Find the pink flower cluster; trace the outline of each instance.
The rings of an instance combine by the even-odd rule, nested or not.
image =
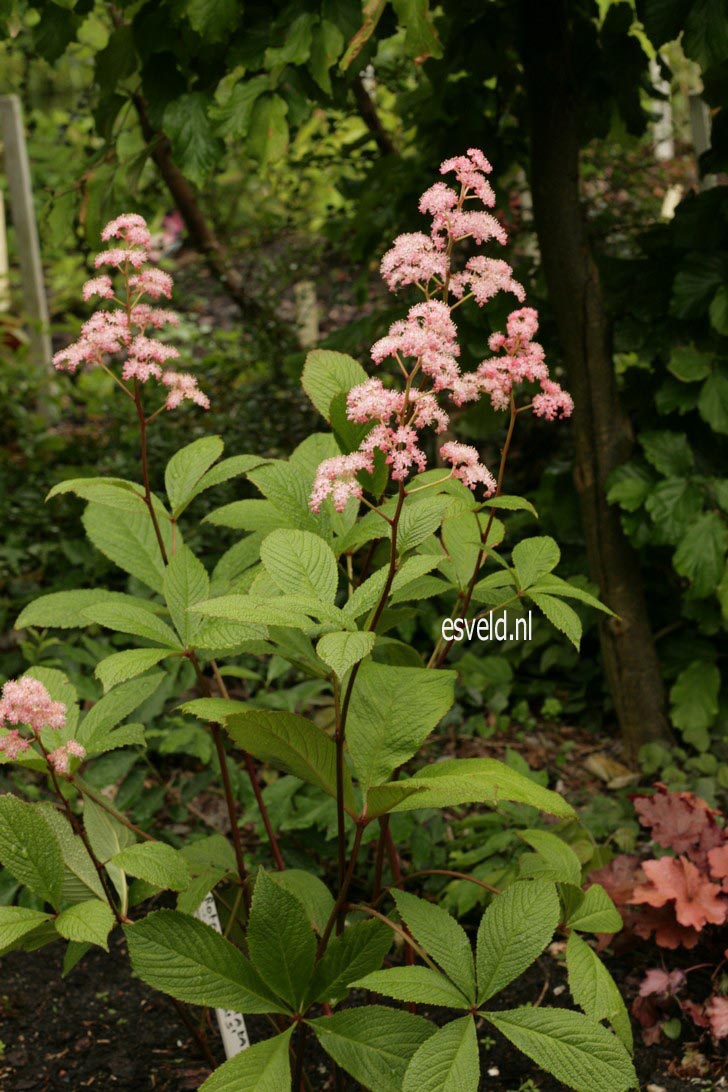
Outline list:
[[[105,357],[123,354],[124,360],[121,375],[123,383],[144,384],[153,378],[167,388],[166,409],[175,409],[184,399],[209,409],[209,399],[200,391],[195,377],[187,373],[176,373],[162,368],[169,360],[179,357],[177,349],[156,339],[150,334],[168,324],[176,326],[180,320],[174,312],[142,302],[144,296],[153,301],[171,298],[173,282],[170,275],[150,265],[150,234],[144,218],[128,212],[107,223],[102,233],[102,241],[118,240],[120,244],[101,252],[95,259],[95,267],[110,266],[121,274],[123,285],[121,298],[115,294],[112,277],[105,272],[87,281],[82,289],[85,302],[95,296],[117,304],[115,308],[96,311],[82,327],[80,339],[53,355],[56,369],[74,372],[83,364],[106,367]],[[128,394],[133,397],[132,389],[127,387]]]
[[[43,728],[62,729],[66,724],[65,707],[61,702],[53,701],[44,685],[30,676],[25,676],[17,680],[11,680],[5,683],[0,700],[0,727],[14,726],[0,740],[0,751],[4,751],[10,759],[18,757],[30,748],[32,742],[20,733],[17,725],[26,726],[34,736],[38,736]]]
[[[63,775],[68,775],[70,768],[70,760],[72,756],[81,759],[85,757],[86,752],[84,746],[72,739],[57,748],[48,755],[48,760],[56,772]]]
[[[501,292],[509,292],[522,303],[526,293],[507,262],[480,254],[469,257],[460,271],[452,270],[454,245],[470,238],[479,246],[493,239],[504,245],[507,233],[490,210],[496,199],[488,177],[493,169],[479,149],[469,149],[466,155],[447,159],[440,167],[441,175],[454,175],[459,189],[439,180],[422,195],[418,209],[431,217],[430,231],[400,235],[382,259],[381,273],[390,290],[414,284],[425,297],[372,346],[371,355],[375,365],[391,359],[406,378],[405,390],[392,389],[379,379],[370,379],[349,391],[346,414],[352,422],[373,424],[356,453],[324,461],[318,469],[311,498],[311,508],[318,512],[325,497],[332,496],[336,510],[343,510],[350,498],[363,499],[357,473],[372,470],[375,451],[383,451],[393,479],[401,482],[428,465],[419,432],[431,426],[437,434],[448,428],[449,416],[439,399],[447,397],[456,407],[488,395],[495,410],[509,409],[516,386],[535,382],[540,389],[524,407],[549,420],[571,415],[573,399],[549,376],[542,346],[533,340],[538,328],[538,312],[525,306],[510,313],[505,333],[493,334],[488,342],[492,355],[471,372],[461,372],[458,333],[451,311],[470,298],[482,307]],[[441,460],[451,465],[451,474],[473,490],[481,486],[487,497],[497,490],[493,475],[480,461],[476,448],[450,441],[440,449]],[[480,202],[482,209],[466,207],[472,201]]]

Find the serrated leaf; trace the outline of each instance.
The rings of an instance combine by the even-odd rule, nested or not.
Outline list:
[[[728,376],[722,372],[715,372],[707,379],[703,385],[698,402],[699,413],[714,431],[724,435],[728,433]]]
[[[254,967],[273,992],[287,1002],[294,1011],[298,1008],[306,995],[313,972],[316,956],[316,942],[314,932],[305,909],[296,897],[273,877],[261,870],[258,875],[254,889],[247,934],[248,951]]]
[[[246,147],[250,156],[264,165],[282,159],[288,147],[289,129],[287,120],[288,108],[287,101],[277,94],[264,94],[256,99],[251,114]]]
[[[554,595],[544,593],[530,588],[527,593],[529,599],[537,606],[552,625],[565,635],[578,651],[582,634],[582,625],[578,615],[572,608]]]
[[[415,549],[440,527],[452,503],[451,498],[446,495],[417,499],[404,504],[399,522],[397,541],[397,550],[400,555]]]
[[[310,532],[290,529],[278,529],[267,536],[261,544],[260,557],[269,575],[283,593],[320,599],[327,603],[334,604],[338,585],[338,573],[336,559],[331,549],[323,539]]]
[[[0,954],[4,954],[21,938],[49,920],[49,915],[42,912],[24,907],[14,906],[0,906]]]
[[[147,512],[144,497],[143,486],[121,479],[99,477],[66,480],[55,485],[46,496],[46,502],[57,496],[70,492],[87,501],[94,501],[110,508],[130,512]]]
[[[115,923],[114,915],[107,902],[95,898],[75,904],[64,910],[55,920],[55,927],[60,935],[70,941],[94,944],[108,951],[108,936]]]
[[[226,718],[226,729],[235,743],[261,761],[316,786],[332,797],[336,798],[336,748],[333,740],[310,720],[285,711],[251,710]],[[344,778],[345,808],[355,815],[355,800],[349,771],[345,767]]]
[[[351,388],[364,382],[368,377],[364,369],[351,357],[341,353],[323,349],[316,349],[307,354],[301,381],[303,388],[316,409],[326,420],[330,420],[330,405],[336,394],[342,392],[348,392]]]
[[[84,796],[83,820],[86,833],[93,852],[98,861],[107,866],[106,870],[110,879],[122,900],[122,905],[126,906],[128,899],[128,885],[125,873],[115,865],[106,863],[123,849],[135,843],[135,837],[131,830],[87,796]]]
[[[336,607],[323,601],[291,595],[270,597],[252,595],[230,595],[204,601],[191,608],[192,613],[239,623],[287,627],[306,630],[312,629],[311,617],[336,624],[343,629],[355,629],[352,619]]]
[[[136,578],[156,592],[161,592],[163,579],[164,567],[159,547],[149,513],[145,508],[138,513],[125,513],[123,520],[114,515],[114,510],[92,501],[87,506],[82,519],[87,536],[95,547],[123,570]],[[159,520],[160,529],[168,554],[171,553],[171,531],[169,521]]]
[[[84,717],[75,736],[88,753],[100,753],[116,746],[116,737],[123,729],[119,728],[116,733],[112,730],[124,719],[156,691],[165,677],[163,672],[155,672],[140,678],[121,683],[102,697]],[[140,739],[143,741],[143,730]]]
[[[419,1047],[409,1063],[402,1086],[402,1092],[477,1092],[480,1076],[479,1048],[473,1016],[466,1016],[445,1025]]]
[[[439,1006],[461,1010],[468,1009],[472,1002],[444,975],[429,967],[419,966],[404,966],[373,972],[350,983],[353,987],[369,990],[393,999],[410,1003]]]
[[[529,594],[542,592],[562,598],[572,598],[598,610],[614,617],[614,613],[598,599],[587,591],[552,574],[544,574],[534,586],[529,590]]]
[[[179,638],[186,648],[190,646],[201,623],[201,618],[188,612],[191,607],[208,598],[210,587],[209,577],[203,564],[186,546],[182,546],[170,559],[164,574],[164,594],[166,603]]]
[[[124,604],[108,602],[101,602],[86,608],[84,615],[88,621],[118,632],[128,634],[156,642],[172,649],[180,649],[180,642],[172,629],[152,612],[134,604]]]
[[[179,851],[164,843],[157,841],[153,842],[147,841],[124,848],[111,859],[111,863],[128,874],[145,881],[156,887],[178,891],[184,890],[190,882],[189,871],[185,861]]]
[[[344,630],[323,635],[318,642],[316,648],[317,655],[330,667],[337,678],[341,681],[353,665],[359,662],[369,655],[375,643],[376,635],[368,631],[348,632]]]
[[[512,551],[512,559],[521,588],[526,589],[535,583],[542,574],[551,572],[560,561],[560,551],[555,541],[547,536],[536,536],[519,542]]]
[[[691,471],[694,459],[692,450],[685,434],[672,431],[660,431],[656,432],[643,433],[640,437],[640,442],[649,463],[665,476],[683,477]]]
[[[536,856],[529,854],[522,855],[519,861],[521,876],[537,876],[542,879],[581,886],[581,864],[574,850],[558,836],[548,831],[534,829],[518,831],[518,836],[536,851]]]
[[[320,878],[301,869],[287,868],[275,876],[275,882],[282,886],[294,896],[303,907],[312,927],[320,935],[322,935],[334,906],[334,897]]]
[[[19,629],[31,626],[47,628],[81,628],[90,624],[84,614],[85,609],[100,603],[126,601],[130,598],[122,593],[109,592],[104,589],[79,589],[74,591],[56,592],[40,597],[28,605],[17,618],[14,628]]]
[[[399,913],[415,939],[451,979],[471,1004],[475,1002],[475,967],[472,950],[465,931],[444,908],[405,892],[393,890],[392,894]]]
[[[150,914],[140,921],[124,927],[133,970],[147,984],[182,1001],[207,1007],[219,1007],[242,1013],[286,1012],[285,1008],[268,989],[251,964],[238,949],[209,926],[192,917],[169,910],[160,910]]]
[[[572,929],[584,932],[597,933],[615,933],[621,931],[623,924],[622,919],[612,900],[602,886],[595,883],[588,888],[569,915],[566,924]]]
[[[106,901],[106,895],[95,866],[80,836],[75,834],[68,819],[49,803],[40,804],[41,812],[57,839],[60,847],[64,868],[60,899],[63,906],[87,900],[92,897]]]
[[[184,447],[172,456],[165,469],[165,489],[173,514],[176,518],[195,495],[196,488],[213,463],[222,455],[224,444],[220,436],[205,436]]]
[[[542,787],[496,759],[449,759],[426,766],[407,781],[390,783],[370,789],[367,796],[368,816],[373,819],[387,811],[399,812],[425,808],[455,807],[470,803],[484,803],[494,806],[503,801],[523,803],[563,818],[572,818],[575,813],[570,804],[558,794]],[[397,789],[409,789],[413,794],[404,799],[391,800]]]
[[[702,751],[710,745],[710,737],[709,730],[718,715],[721,678],[720,671],[716,665],[702,660],[695,660],[680,672],[670,691],[671,719],[686,741]]]
[[[43,816],[39,806],[24,802],[8,793],[0,797],[0,862],[18,882],[23,884],[44,901],[55,907],[59,905],[63,880],[63,860],[58,840]]]
[[[308,994],[308,1000],[336,1004],[347,995],[350,983],[380,968],[383,961],[392,944],[393,935],[391,930],[379,921],[369,920],[347,927],[342,935],[331,940],[321,960],[316,966]]]
[[[697,596],[704,597],[711,594],[720,580],[724,566],[728,533],[723,520],[717,512],[709,511],[695,519],[681,540],[673,557],[673,563],[677,572],[691,580],[693,589]]]
[[[450,671],[432,671],[425,669],[396,667],[365,661],[359,671],[350,704],[347,725],[347,744],[364,792],[372,785],[384,782],[396,768],[415,754],[426,738],[453,705],[455,673]]]
[[[570,1011],[543,1007],[524,1007],[515,1009],[482,1014],[512,1043],[538,1065],[577,1092],[625,1092],[639,1085],[627,1051],[617,1038],[600,1025],[582,1014]]]
[[[575,1002],[587,1016],[596,1021],[608,1020],[628,1051],[632,1052],[633,1040],[629,1016],[616,984],[600,959],[590,946],[575,932],[569,936],[566,949],[566,961],[570,991]]]
[[[223,152],[224,146],[213,131],[207,112],[210,101],[206,94],[200,91],[185,94],[166,105],[163,117],[163,129],[170,139],[175,161],[183,173],[196,185],[201,186],[209,175]]]
[[[312,1020],[310,1024],[323,1048],[344,1070],[371,1092],[402,1092],[402,1083],[409,1061],[419,1046],[435,1032],[435,1027],[420,1016],[377,1005],[369,1005],[364,1007],[344,1010],[331,1016]]]
[[[483,915],[478,931],[476,956],[478,985],[478,1003],[482,1004],[508,985],[530,966],[551,941],[560,918],[560,907],[555,884],[539,880],[528,882],[516,882],[494,898]]]
[[[248,1047],[222,1064],[200,1087],[199,1092],[284,1092],[290,1088],[291,1077],[289,1044],[293,1029],[289,1028],[281,1034]]]
[[[538,514],[535,508],[527,499],[520,496],[512,495],[499,495],[486,499],[483,503],[484,507],[489,508],[502,509],[508,511],[527,511],[538,519]]]
[[[193,699],[179,706],[180,711],[190,714],[202,720],[220,724],[224,724],[227,717],[237,713],[245,713],[249,708],[245,702],[227,698],[214,698]]]
[[[155,666],[165,658],[173,654],[169,649],[148,649],[134,648],[110,655],[98,663],[94,673],[101,682],[105,693],[121,683],[134,678]]]

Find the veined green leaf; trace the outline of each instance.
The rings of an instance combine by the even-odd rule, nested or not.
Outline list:
[[[0,954],[3,954],[12,948],[21,938],[49,920],[49,915],[40,911],[18,906],[0,906]]]
[[[55,920],[55,926],[59,934],[69,941],[96,944],[108,952],[108,936],[115,923],[114,915],[107,901],[98,899],[91,899],[78,903],[64,910]]]
[[[248,951],[253,965],[271,990],[294,1010],[298,1008],[306,995],[313,972],[316,955],[316,940],[308,915],[302,904],[286,887],[261,869],[255,883],[247,934]]]
[[[570,991],[575,1001],[588,1017],[596,1021],[608,1020],[628,1051],[632,1052],[633,1040],[629,1016],[617,986],[606,968],[595,952],[577,933],[573,932],[569,937],[566,950],[566,959]]]
[[[289,1028],[281,1034],[248,1047],[219,1066],[200,1088],[199,1092],[284,1092],[290,1088],[291,1077],[289,1044],[293,1029]]]
[[[206,569],[189,548],[182,546],[170,559],[165,571],[163,584],[165,599],[174,625],[180,640],[186,648],[190,646],[202,621],[199,616],[189,613],[189,609],[209,597],[210,582]]]
[[[101,602],[86,608],[84,614],[87,620],[112,630],[140,637],[146,640],[151,640],[173,649],[180,649],[180,642],[171,628],[157,616],[144,608],[135,605]]]
[[[180,852],[162,842],[149,842],[131,845],[124,848],[111,859],[111,863],[128,874],[145,881],[156,887],[178,891],[184,890],[188,885],[190,878],[188,867]]]
[[[468,1009],[472,1003],[446,976],[429,967],[419,966],[405,966],[375,971],[350,983],[354,987],[373,991],[386,997],[401,1001],[464,1010]]]
[[[188,504],[195,494],[195,489],[200,480],[222,453],[225,445],[219,436],[205,436],[187,445],[173,455],[169,461],[165,470],[165,487],[170,506],[175,517],[179,515],[182,509]]]
[[[556,566],[560,559],[560,551],[555,541],[547,536],[536,536],[519,542],[513,549],[512,558],[521,588],[526,589],[531,587],[543,574],[550,573]]]
[[[135,648],[112,654],[99,662],[95,669],[95,675],[101,681],[105,694],[122,682],[135,678],[174,653],[168,648]]]
[[[522,876],[538,877],[542,879],[581,886],[581,864],[574,850],[564,841],[556,835],[548,831],[534,829],[518,831],[518,836],[535,850],[537,854],[523,854],[519,860],[520,872]]]
[[[340,392],[347,392],[353,387],[365,381],[368,377],[364,369],[351,357],[341,353],[317,348],[307,354],[301,380],[303,388],[314,406],[326,420],[330,420],[330,408],[333,398]]]
[[[409,1013],[377,1005],[342,1010],[330,1016],[309,1021],[323,1048],[344,1070],[371,1092],[402,1092],[402,1083],[409,1061],[419,1046],[435,1032],[435,1027],[423,1018]]]
[[[329,944],[323,957],[316,967],[307,999],[336,1004],[347,995],[350,983],[380,968],[384,959],[392,944],[393,934],[389,928],[377,920],[370,920],[347,927],[342,935],[334,938]]]
[[[338,631],[323,635],[317,643],[316,650],[319,657],[330,667],[337,678],[341,681],[353,665],[369,655],[375,643],[376,635],[368,631],[349,632],[345,631]]]
[[[331,549],[323,539],[311,532],[292,529],[279,529],[268,535],[261,544],[260,556],[267,572],[281,591],[288,595],[310,597],[312,601],[319,599],[326,603],[334,604],[338,585],[338,573],[336,559]]]
[[[601,885],[594,883],[585,892],[581,893],[579,900],[569,915],[566,924],[572,929],[583,932],[600,933],[615,933],[621,930],[623,926],[622,918],[610,897]]]
[[[466,1016],[449,1023],[439,1029],[419,1047],[409,1063],[402,1086],[403,1092],[477,1092],[480,1078],[480,1068],[478,1044],[473,1016]]]
[[[8,793],[0,797],[0,862],[18,882],[23,884],[42,899],[57,908],[59,904],[63,880],[63,860],[58,840],[43,816],[39,805],[29,804]]]
[[[555,884],[540,880],[529,882],[516,882],[494,898],[484,913],[478,930],[477,949],[478,1003],[482,1004],[509,984],[529,967],[551,941],[559,921],[560,907]]]
[[[87,536],[95,547],[123,570],[136,578],[156,592],[162,592],[164,565],[151,518],[145,506],[140,507],[139,512],[128,512],[120,520],[114,510],[95,501],[88,504],[82,519]],[[172,553],[171,526],[167,518],[162,518],[158,516],[159,527],[168,555]]]
[[[472,1005],[475,1001],[475,967],[471,945],[464,930],[445,909],[406,892],[393,890],[392,894],[398,911],[415,939],[440,966]]]

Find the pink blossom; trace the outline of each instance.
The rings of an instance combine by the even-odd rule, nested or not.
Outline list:
[[[377,448],[385,453],[386,463],[392,467],[391,475],[394,480],[400,481],[406,479],[414,463],[421,472],[426,468],[426,456],[418,445],[419,438],[416,430],[410,426],[401,426],[395,430],[384,425],[378,425],[367,434],[362,443],[361,451],[373,453]]]
[[[347,398],[347,417],[352,421],[359,423],[374,421],[381,423],[387,423],[391,420],[392,416],[401,414],[404,406],[404,393],[384,387],[382,381],[377,378],[372,378],[356,386],[349,391]]]
[[[318,468],[309,503],[312,511],[318,513],[324,501],[328,496],[332,496],[335,510],[340,512],[344,510],[350,498],[362,499],[363,494],[362,487],[355,476],[362,471],[373,472],[373,458],[370,452],[357,451],[351,454],[337,456],[324,460]]]
[[[182,401],[189,400],[204,409],[209,409],[210,405],[209,398],[199,389],[197,378],[188,373],[180,373],[169,371],[162,373],[161,381],[169,390],[166,401],[166,408],[170,410],[178,407]]]
[[[504,228],[492,214],[482,211],[465,211],[456,209],[449,215],[446,225],[447,232],[456,242],[471,237],[479,246],[493,239],[504,245],[507,241],[507,234]],[[434,221],[432,230],[441,230]]]
[[[65,704],[53,700],[44,685],[36,679],[26,675],[17,680],[9,680],[3,687],[0,703],[0,724],[26,725],[37,734],[44,728],[61,729],[66,723]]]
[[[484,176],[492,172],[492,166],[480,150],[471,148],[465,156],[458,156],[445,160],[440,167],[440,174],[454,172],[457,179],[466,191],[470,191],[487,207],[492,207],[495,203],[495,195],[490,184]]]
[[[487,258],[481,255],[469,259],[463,271],[454,275],[450,282],[450,290],[457,298],[461,298],[469,287],[473,297],[480,307],[501,291],[511,291],[521,302],[525,297],[525,291],[522,285],[513,279],[511,267],[505,261]]]
[[[545,378],[541,383],[542,392],[534,396],[532,402],[534,414],[549,420],[554,420],[559,416],[563,418],[569,417],[573,413],[574,405],[572,397],[555,382]]]
[[[6,735],[0,738],[0,752],[5,752],[9,759],[15,759],[30,749],[30,741],[23,737],[17,729],[13,729],[8,731]]]
[[[103,229],[101,235],[102,241],[108,241],[113,238],[119,238],[131,246],[138,246],[148,249],[150,242],[150,234],[145,220],[141,215],[133,213],[125,213],[110,221]]]
[[[171,325],[175,327],[179,326],[179,316],[173,311],[166,308],[151,307],[146,304],[139,303],[131,308],[131,322],[143,331],[145,327],[150,326],[158,329],[166,325]]]
[[[509,337],[513,338],[520,337],[530,341],[538,330],[538,312],[533,308],[525,307],[518,310],[511,312],[507,320],[507,329]]]
[[[639,996],[646,997],[653,995],[664,995],[676,993],[685,984],[686,978],[685,973],[678,969],[669,973],[659,968],[651,968],[646,971],[639,990]]]
[[[430,215],[444,224],[447,214],[458,205],[458,194],[444,182],[436,182],[423,193],[419,201],[419,209],[421,213]]]
[[[111,299],[114,294],[112,280],[109,275],[104,274],[86,281],[82,290],[82,295],[85,302],[94,296],[98,296],[102,298]]]
[[[86,754],[86,750],[81,744],[74,740],[69,740],[48,754],[48,758],[49,762],[57,773],[65,775],[69,773],[71,756],[74,756],[82,759]]]
[[[147,268],[129,278],[130,287],[143,293],[155,300],[163,296],[171,300],[173,284],[173,279],[169,274],[157,268]]]
[[[461,353],[457,340],[457,329],[450,315],[450,310],[443,301],[431,300],[416,305],[411,308],[406,319],[394,323],[390,328],[389,334],[375,343],[371,351],[372,359],[378,364],[388,357],[414,358],[420,366],[424,374],[432,378],[435,391],[452,386],[459,374],[456,357]]]
[[[447,272],[447,258],[445,252],[436,245],[432,238],[420,232],[399,235],[392,248],[384,254],[380,267],[381,275],[391,290],[411,284],[426,285],[434,276],[444,282]]]
[[[468,402],[479,399],[483,391],[480,376],[475,373],[465,373],[458,377],[451,387],[450,395],[451,399],[456,406],[460,406]]]
[[[496,482],[490,471],[480,462],[479,455],[475,447],[452,441],[443,445],[440,449],[440,456],[453,466],[452,476],[458,478],[473,491],[479,483],[484,486],[486,498],[496,492]]]
[[[439,433],[445,430],[449,423],[449,416],[440,406],[435,395],[430,392],[410,391],[409,405],[412,409],[412,415],[409,422],[419,429],[429,426],[434,426],[435,432]]]
[[[705,1008],[705,1012],[710,1023],[711,1034],[714,1039],[720,1039],[728,1037],[728,997],[718,995],[714,995],[707,1002]]]
[[[99,253],[96,257],[94,263],[96,268],[107,265],[117,268],[128,266],[137,269],[142,267],[148,261],[148,256],[146,252],[139,249],[124,248],[116,247]]]

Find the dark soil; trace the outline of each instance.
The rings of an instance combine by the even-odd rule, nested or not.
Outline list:
[[[108,956],[97,950],[90,952],[62,983],[61,976],[62,950],[46,949],[30,954],[19,952],[4,957],[0,964],[0,1038],[5,1046],[0,1058],[0,1089],[4,1092],[51,1092],[55,1090],[116,1089],[132,1092],[194,1092],[211,1072],[169,1001],[132,977],[121,941]],[[671,1092],[693,1088],[708,1090],[728,1087],[721,1077],[721,1060],[714,1058],[685,1069],[680,1062],[686,1052],[685,1043],[645,1048],[637,1036],[636,1062],[641,1088]],[[505,1092],[556,1092],[564,1086],[542,1073],[488,1027],[479,1028],[483,1056],[481,1089]],[[516,987],[501,996],[504,1007],[537,1000],[543,991],[543,1003],[560,1005],[568,1000],[560,967],[546,960],[538,962]],[[330,1090],[322,1057],[312,1052],[307,1069],[313,1088],[318,1092]],[[257,1016],[246,1020],[253,1043],[271,1033],[265,1019]],[[206,1035],[213,1054],[221,1061],[224,1057],[215,1026],[209,1022]],[[619,967],[611,967],[619,979]]]

